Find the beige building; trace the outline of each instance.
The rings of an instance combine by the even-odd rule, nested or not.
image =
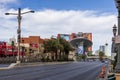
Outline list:
[[[26,56],[33,55],[41,55],[39,54],[43,53],[43,47],[44,41],[41,37],[40,39],[40,36],[30,36],[28,37],[22,37],[20,43],[21,49],[24,50]]]

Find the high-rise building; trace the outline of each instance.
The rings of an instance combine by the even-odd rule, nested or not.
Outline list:
[[[99,50],[105,53],[105,45],[101,45],[99,48]]]
[[[16,43],[16,39],[14,38],[10,38],[9,40],[9,44],[12,44],[12,42]]]
[[[108,55],[108,44],[106,43],[105,45],[101,45],[99,48],[99,51],[102,51],[107,57]]]
[[[95,53],[96,56],[100,56],[99,55],[100,50],[96,50]]]

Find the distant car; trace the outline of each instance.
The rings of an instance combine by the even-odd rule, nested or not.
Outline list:
[[[100,62],[104,63],[106,61],[103,60]]]
[[[104,62],[104,60],[100,62],[104,63],[108,63],[109,62],[105,60]]]
[[[94,60],[89,60],[91,62]]]
[[[108,61],[105,61],[105,63],[108,63]]]

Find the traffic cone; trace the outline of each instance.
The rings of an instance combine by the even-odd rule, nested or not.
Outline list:
[[[102,66],[102,72],[105,72],[105,66]]]
[[[100,78],[104,78],[105,74],[105,66],[102,66],[102,68],[101,72],[99,76]]]

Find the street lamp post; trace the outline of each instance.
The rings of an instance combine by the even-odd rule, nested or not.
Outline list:
[[[115,24],[113,27],[113,32],[114,38],[116,36],[117,28]]]
[[[28,13],[34,13],[34,11],[29,11],[21,13],[21,8],[18,8],[18,13],[5,13],[5,15],[17,15],[18,23],[17,35],[18,34],[17,36],[18,48],[17,60],[16,63],[20,63],[20,46],[21,34],[21,22],[22,16],[21,15]]]
[[[113,31],[112,44],[112,49],[111,47],[112,51],[111,49],[112,54],[117,52],[115,52],[116,45],[115,47],[116,43],[115,45],[115,40],[117,29],[116,25],[113,26]]]
[[[116,67],[115,66],[115,71],[118,73],[120,73],[120,43],[118,43],[117,46],[117,51],[118,49],[117,54],[118,54]],[[120,36],[120,0],[115,0],[116,6],[116,7],[118,10],[118,35],[116,36]]]
[[[24,41],[22,38],[22,58],[25,53]]]

